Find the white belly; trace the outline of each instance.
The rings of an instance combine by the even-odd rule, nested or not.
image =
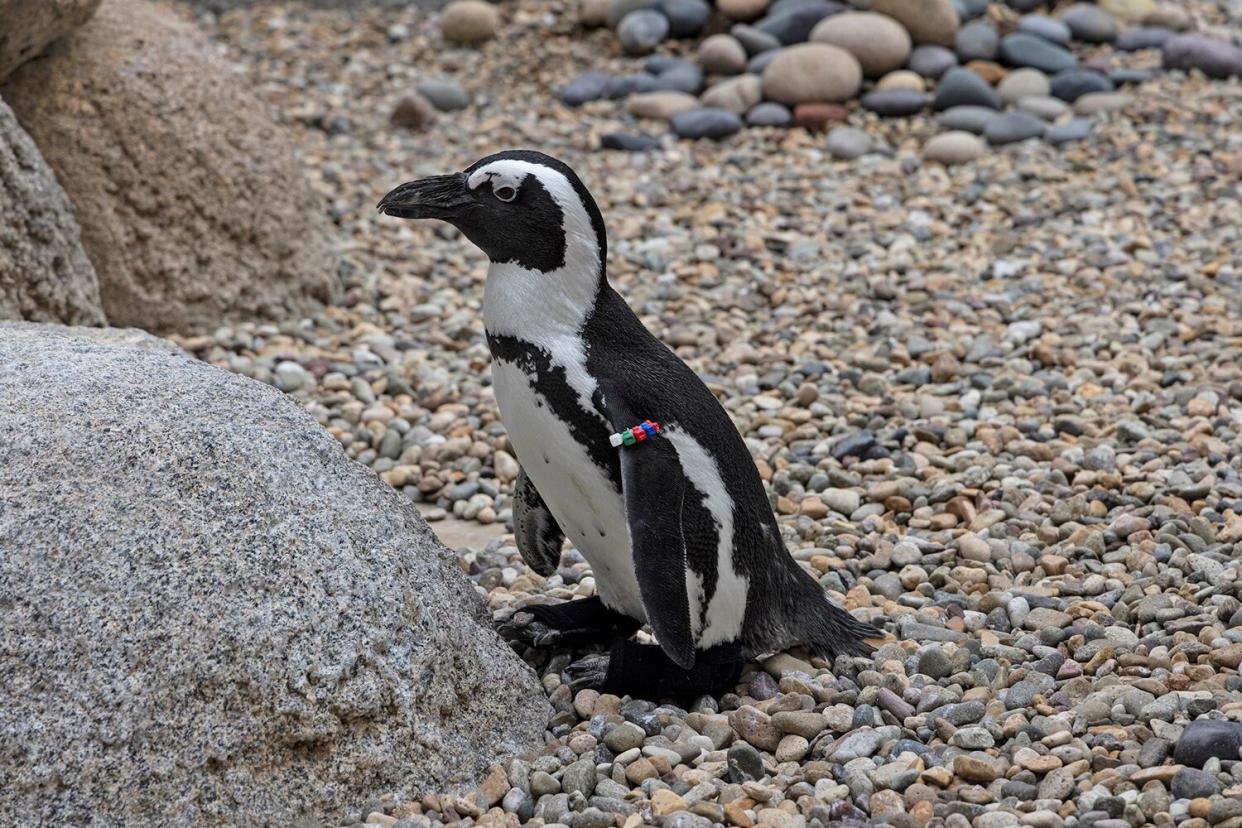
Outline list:
[[[533,388],[526,374],[513,363],[497,360],[492,365],[494,393],[515,455],[570,541],[590,563],[598,592],[605,604],[642,621],[646,620],[634,571],[623,500],[604,472],[592,462],[585,448],[574,439],[565,423],[553,415],[551,408]],[[601,419],[600,429],[608,428]]]

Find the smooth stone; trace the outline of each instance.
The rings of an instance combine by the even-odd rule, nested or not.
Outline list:
[[[774,49],[754,55],[748,62],[746,69],[747,73],[761,75],[765,72],[767,67],[782,53],[783,49]]]
[[[659,140],[655,137],[643,134],[611,133],[606,133],[601,136],[601,147],[605,149],[635,152],[642,152],[658,148],[660,144]]]
[[[607,85],[607,97],[614,99],[627,97],[636,93],[658,91],[658,82],[656,77],[646,73],[617,76],[612,76]]]
[[[972,22],[959,29],[955,37],[954,49],[960,61],[967,62],[974,60],[992,60],[996,57],[999,47],[1000,37],[996,29],[990,22],[981,20]]]
[[[1117,86],[1138,84],[1148,82],[1153,76],[1151,71],[1140,69],[1127,69],[1124,68],[1112,70],[1108,74],[1109,79]]]
[[[825,102],[809,102],[799,104],[794,107],[792,117],[792,124],[812,130],[822,129],[833,123],[843,123],[848,120],[850,113],[848,109],[841,104]]]
[[[1051,126],[1047,129],[1043,137],[1046,142],[1055,145],[1084,140],[1088,138],[1094,127],[1094,121],[1087,118],[1075,118],[1064,123]],[[1067,661],[1066,665],[1076,665],[1076,662]]]
[[[1193,767],[1184,767],[1174,775],[1170,785],[1170,792],[1173,797],[1179,799],[1206,799],[1217,795],[1221,792],[1220,784],[1216,779],[1214,775]]]
[[[1075,39],[1085,42],[1095,43],[1110,42],[1117,37],[1119,26],[1116,18],[1108,12],[1096,5],[1088,3],[1078,3],[1061,12],[1060,19],[1070,30]]]
[[[1048,73],[1054,73],[1075,67],[1078,63],[1077,58],[1065,49],[1040,37],[1024,32],[1016,32],[1004,37],[1001,42],[1000,57],[1011,64],[1035,68]]]
[[[725,80],[709,88],[699,99],[704,107],[726,109],[739,115],[745,113],[762,100],[761,81],[756,75],[747,74]]]
[[[1019,110],[1032,114],[1046,121],[1055,121],[1069,111],[1069,105],[1056,97],[1046,96],[1031,96],[1024,98],[1017,104]]]
[[[622,19],[632,12],[638,10],[655,8],[659,0],[612,0],[604,20],[609,28],[616,29]]]
[[[876,78],[904,66],[910,54],[912,46],[910,37],[906,30],[893,19],[883,15],[866,12],[849,12],[830,16],[817,24],[810,36],[810,41],[830,44],[849,51],[859,62],[866,77]]]
[[[1165,69],[1197,69],[1212,78],[1224,78],[1232,76],[1242,76],[1242,48],[1221,40],[1203,35],[1193,33],[1176,35],[1167,39],[1164,44],[1162,61]]]
[[[1136,27],[1125,30],[1119,34],[1113,44],[1115,48],[1124,51],[1135,51],[1150,49],[1162,48],[1166,41],[1175,34],[1172,30],[1165,28]]]
[[[617,27],[617,37],[624,51],[630,55],[644,55],[649,53],[669,36],[670,30],[669,19],[662,13],[652,9],[641,9],[628,13]]]
[[[753,56],[767,51],[781,48],[782,44],[775,36],[744,23],[738,23],[730,28],[730,34],[741,43],[749,56]]]
[[[734,20],[752,20],[759,17],[768,10],[771,0],[716,0],[716,8],[728,18]]]
[[[690,63],[679,62],[656,76],[651,90],[677,91],[689,94],[698,94],[704,86],[704,77],[700,68]]]
[[[923,156],[924,160],[935,161],[947,165],[963,164],[976,159],[983,155],[986,150],[984,142],[976,135],[962,131],[950,131],[933,137],[924,145]]]
[[[872,0],[872,10],[895,19],[909,31],[912,41],[917,44],[931,43],[947,47],[952,46],[960,23],[959,15],[950,0]]]
[[[1117,111],[1123,109],[1134,101],[1134,97],[1126,93],[1114,92],[1092,92],[1079,97],[1072,106],[1076,114],[1085,116]]]
[[[692,139],[705,138],[720,140],[732,135],[741,130],[743,123],[738,115],[725,109],[713,108],[703,108],[680,113],[671,118],[672,129],[679,137]]]
[[[971,106],[958,106],[945,110],[939,117],[939,123],[947,129],[965,131],[982,135],[987,123],[999,116],[998,111],[989,107]]]
[[[988,122],[984,129],[984,136],[991,145],[1004,145],[1042,136],[1046,129],[1046,123],[1041,119],[1026,112],[1018,111],[1004,114]]]
[[[564,103],[574,107],[608,96],[609,88],[614,78],[610,74],[603,72],[587,72],[577,77],[569,83],[561,93],[561,98]]]
[[[441,33],[446,40],[462,44],[478,44],[493,38],[500,24],[500,15],[495,7],[481,0],[454,0],[443,9],[440,19]]]
[[[862,107],[884,117],[895,117],[912,115],[925,109],[930,97],[924,92],[904,89],[875,90],[863,96],[860,101]]]
[[[678,114],[700,108],[700,101],[694,96],[686,93],[671,91],[656,91],[631,95],[626,102],[626,110],[637,117],[664,120],[668,120]]]
[[[792,114],[788,107],[774,102],[764,102],[752,107],[746,114],[746,123],[752,126],[764,126],[779,127],[788,126],[792,119]]]
[[[1048,96],[1051,92],[1050,80],[1044,73],[1036,69],[1028,68],[1020,68],[1011,72],[997,85],[996,90],[1002,101],[1006,104],[1012,105],[1026,98],[1036,96]]]
[[[872,137],[862,130],[851,127],[842,126],[833,128],[828,135],[825,145],[829,152],[835,157],[847,160],[855,159],[869,152],[872,146]]]
[[[971,70],[961,67],[955,67],[947,72],[941,79],[936,89],[933,101],[933,108],[938,111],[958,106],[984,106],[994,109],[999,109],[1001,104],[999,96],[980,76]]]
[[[820,43],[806,43],[781,50],[763,72],[763,90],[766,98],[782,103],[795,104],[810,102],[838,102],[848,100],[856,96],[862,81],[862,70],[854,56],[842,48]]]
[[[921,92],[926,91],[926,84],[922,76],[908,70],[898,70],[885,75],[875,85],[875,90],[906,89]]]
[[[907,63],[907,68],[925,78],[937,79],[950,69],[959,64],[956,55],[952,50],[942,46],[931,44],[918,46],[912,51]]]
[[[1019,32],[1029,33],[1061,46],[1069,46],[1072,35],[1070,28],[1062,21],[1042,15],[1027,15],[1020,19],[1018,27]]]
[[[426,79],[416,83],[416,90],[434,106],[438,111],[456,111],[466,108],[470,103],[470,95],[461,85],[453,81],[437,79]]]
[[[1098,5],[1113,16],[1124,21],[1137,21],[1159,10],[1155,0],[1097,0]]]
[[[711,14],[711,6],[704,0],[661,0],[658,7],[668,19],[670,36],[674,38],[688,38],[698,36],[703,30]]]
[[[785,46],[806,42],[816,25],[826,17],[846,11],[847,7],[840,3],[827,0],[809,0],[809,2],[784,11],[774,12],[762,20],[755,24],[756,28],[775,37]]]
[[[721,75],[734,75],[744,71],[747,61],[747,54],[743,45],[735,38],[728,34],[716,34],[708,37],[701,42],[698,49],[699,62],[705,72]]]
[[[1113,91],[1114,86],[1107,76],[1099,73],[1085,70],[1069,70],[1057,74],[1050,80],[1050,94],[1068,103],[1072,103],[1082,96],[1089,93]]]
[[[1201,769],[1209,759],[1238,760],[1242,746],[1242,722],[1213,719],[1200,719],[1190,723],[1178,739],[1173,752],[1174,762]]]

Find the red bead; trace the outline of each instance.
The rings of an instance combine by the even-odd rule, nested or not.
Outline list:
[[[630,431],[634,436],[636,441],[644,441],[647,437],[646,432],[639,426],[635,426]]]

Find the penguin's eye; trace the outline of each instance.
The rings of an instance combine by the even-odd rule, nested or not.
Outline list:
[[[516,197],[517,191],[514,187],[505,185],[494,189],[494,196],[503,202],[512,202]]]

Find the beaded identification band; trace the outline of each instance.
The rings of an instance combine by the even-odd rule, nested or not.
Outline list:
[[[642,423],[629,429],[611,435],[609,439],[610,443],[613,447],[632,446],[658,434],[660,427],[658,423],[647,419]]]

